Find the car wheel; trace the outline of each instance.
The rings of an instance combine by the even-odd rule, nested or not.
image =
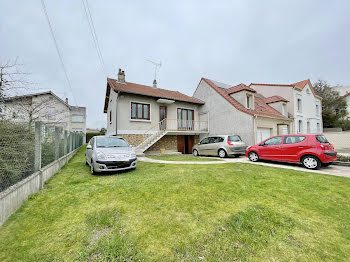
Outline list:
[[[302,163],[304,167],[308,169],[312,169],[315,170],[320,168],[321,164],[321,162],[317,157],[309,155],[302,158]]]
[[[197,157],[198,156],[199,156],[198,150],[194,149],[193,151],[193,155]]]
[[[220,157],[221,158],[225,158],[226,156],[227,155],[225,150],[221,149],[218,151],[219,158]]]
[[[253,162],[257,162],[259,159],[259,155],[255,152],[249,152],[248,155],[249,160]]]

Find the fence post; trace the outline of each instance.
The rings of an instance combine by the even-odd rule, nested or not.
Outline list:
[[[68,150],[67,149],[68,143],[68,139],[67,130],[64,130],[64,150],[63,154],[65,155],[69,152],[67,152]]]
[[[54,142],[55,150],[55,159],[56,161],[59,157],[60,142],[59,140],[60,136],[59,138],[60,129],[59,127],[55,127],[55,138]]]
[[[72,134],[73,133],[69,132],[69,152],[73,151],[72,150],[72,146],[73,148],[72,143]]]
[[[40,170],[41,166],[41,139],[42,127],[42,123],[40,122],[35,122],[35,142],[34,161],[34,170],[35,172]]]

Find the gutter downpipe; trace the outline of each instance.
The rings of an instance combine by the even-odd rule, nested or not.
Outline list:
[[[257,129],[256,122],[257,116],[256,113],[253,117],[253,131],[254,129],[253,134],[253,139],[254,143],[252,144],[257,144],[257,139],[256,141],[257,135]]]
[[[116,137],[118,135],[117,126],[117,121],[118,117],[117,119],[118,107],[118,103],[119,95],[120,91],[117,92],[116,103],[116,114],[115,118],[116,122],[116,132],[115,130]]]

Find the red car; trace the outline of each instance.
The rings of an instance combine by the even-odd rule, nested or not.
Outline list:
[[[327,166],[337,159],[337,152],[334,151],[333,145],[329,143],[324,135],[318,134],[293,134],[289,135],[283,135],[271,137],[268,139],[260,143],[247,148],[246,153],[246,157],[248,157],[250,161],[255,162],[260,159],[269,160],[289,162],[301,162],[307,169],[319,169],[322,165]]]

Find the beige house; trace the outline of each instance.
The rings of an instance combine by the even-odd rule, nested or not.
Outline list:
[[[201,107],[200,111],[208,112],[210,125],[209,135],[228,134],[233,134],[240,135],[243,140],[249,145],[257,143],[271,136],[275,135],[293,133],[294,129],[293,123],[294,119],[288,116],[287,108],[289,101],[283,97],[274,95],[269,97],[265,97],[248,86],[241,84],[234,86],[208,79],[202,77],[194,93],[193,97],[205,102]]]
[[[124,71],[119,70],[118,75],[118,79],[107,78],[107,82],[104,111],[107,115],[107,135],[118,135],[123,137],[131,144],[137,148],[138,153],[167,152],[174,152],[191,153],[192,147],[194,143],[198,142],[200,134],[207,135],[209,128],[208,113],[202,110],[203,101],[188,96],[179,92],[158,88],[155,80],[152,86],[148,86],[125,81],[125,75]]]
[[[68,99],[63,100],[52,92],[45,92],[11,97],[7,97],[3,106],[0,111],[0,118],[20,123],[27,123],[31,124],[37,121],[40,121],[49,125],[62,127],[65,130],[76,132],[81,132],[86,133],[86,108],[84,107],[72,106],[68,104]]]

